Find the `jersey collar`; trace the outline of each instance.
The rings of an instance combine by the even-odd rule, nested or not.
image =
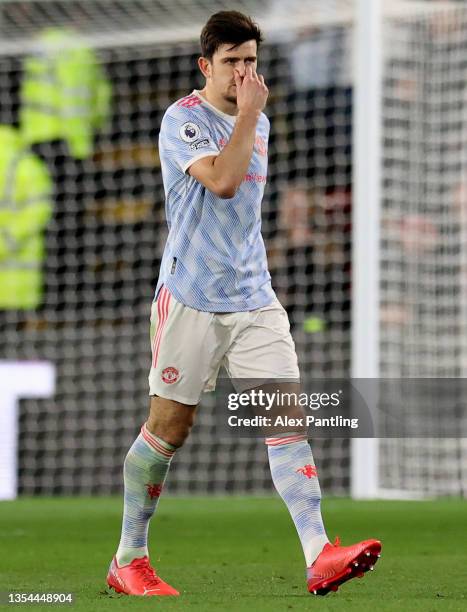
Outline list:
[[[194,89],[191,95],[194,95],[201,99],[204,104],[210,108],[210,109],[221,117],[225,119],[233,125],[236,121],[236,117],[223,112],[217,108],[207,101],[205,97],[201,94],[199,90]]]

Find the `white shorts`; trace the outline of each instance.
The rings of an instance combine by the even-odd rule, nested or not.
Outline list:
[[[210,313],[193,309],[177,301],[164,286],[160,290],[156,302],[152,303],[150,335],[152,354],[152,363],[149,375],[149,394],[191,405],[199,404],[202,393],[214,390],[220,367],[224,366],[231,379],[299,379],[298,363],[287,314],[277,299],[272,304],[253,311],[228,313]]]

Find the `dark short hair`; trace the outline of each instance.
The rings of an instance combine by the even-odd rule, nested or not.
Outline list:
[[[256,40],[258,49],[263,39],[263,35],[257,24],[249,16],[245,15],[240,12],[231,10],[233,11],[221,11],[212,15],[202,30],[200,38],[201,50],[202,56],[210,60],[218,48],[223,44],[232,44],[234,47],[240,45],[250,40]]]

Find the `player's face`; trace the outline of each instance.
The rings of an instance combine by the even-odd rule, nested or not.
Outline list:
[[[252,40],[235,47],[229,44],[224,44],[220,46],[214,54],[209,67],[209,71],[210,87],[220,96],[226,101],[236,105],[237,98],[234,74],[234,68],[238,70],[242,78],[245,74],[246,66],[251,65],[256,71],[257,61],[257,44],[255,40]]]

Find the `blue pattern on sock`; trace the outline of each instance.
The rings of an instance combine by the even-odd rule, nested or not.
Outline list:
[[[268,454],[272,478],[277,491],[284,501],[292,517],[304,550],[306,545],[314,538],[318,536],[326,536],[321,514],[321,492],[317,475],[309,477],[297,471],[307,465],[315,466],[310,444],[305,440],[297,442],[275,446],[268,446]]]
[[[149,523],[156,509],[159,499],[158,495],[151,497],[148,491],[147,484],[163,486],[172,458],[163,455],[148,445],[141,433],[131,447],[125,459],[124,466],[124,509],[121,538],[119,547],[119,551],[134,548],[147,548],[147,542]]]

